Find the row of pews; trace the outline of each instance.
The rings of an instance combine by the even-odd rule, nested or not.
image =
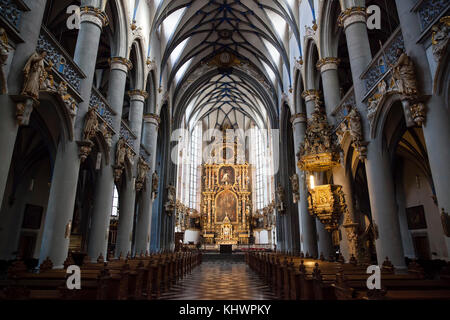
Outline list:
[[[275,295],[281,299],[288,300],[399,300],[450,299],[450,278],[447,267],[438,279],[425,279],[423,270],[420,265],[413,261],[409,264],[407,272],[397,272],[387,257],[381,268],[381,289],[368,290],[367,281],[372,274],[367,273],[367,266],[358,265],[354,259],[350,263],[325,261],[308,258],[287,256],[282,254],[253,252],[246,254],[246,262],[272,289]]]
[[[201,263],[202,259],[201,252],[179,252],[175,253],[142,254],[133,258],[129,257],[114,259],[105,262],[102,255],[98,258],[96,263],[92,263],[87,256],[80,267],[81,273],[81,290],[69,289],[67,285],[67,281],[71,274],[67,272],[67,268],[75,264],[70,253],[64,264],[64,269],[54,269],[52,262],[48,259],[41,264],[38,272],[27,272],[25,264],[21,260],[17,261],[9,268],[7,278],[0,281],[0,299],[11,300],[133,300],[150,300],[159,298],[162,292],[168,291],[173,284],[182,279]]]

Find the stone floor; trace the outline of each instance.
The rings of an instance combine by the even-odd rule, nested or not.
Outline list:
[[[178,283],[172,286],[169,291],[161,295],[160,300],[275,300],[276,298],[271,292],[269,288],[244,262],[237,259],[210,259],[206,258],[201,265],[193,270],[193,272]]]

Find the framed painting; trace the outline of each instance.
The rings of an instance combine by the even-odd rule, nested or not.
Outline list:
[[[425,217],[424,206],[422,205],[408,208],[407,207],[406,211],[408,226],[409,230],[426,229],[427,225]]]

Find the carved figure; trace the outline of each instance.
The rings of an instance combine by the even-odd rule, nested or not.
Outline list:
[[[24,76],[24,83],[23,88],[21,94],[27,96],[37,99],[39,98],[39,92],[41,85],[45,79],[44,77],[46,73],[44,62],[45,57],[47,56],[47,52],[43,51],[42,53],[35,52],[29,59],[26,64],[23,70]]]

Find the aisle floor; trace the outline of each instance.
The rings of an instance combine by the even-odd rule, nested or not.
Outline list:
[[[168,292],[162,294],[160,300],[275,300],[276,298],[271,292],[270,288],[243,262],[220,260],[218,261],[206,261],[193,270],[192,274],[188,275],[178,283],[172,286]]]

